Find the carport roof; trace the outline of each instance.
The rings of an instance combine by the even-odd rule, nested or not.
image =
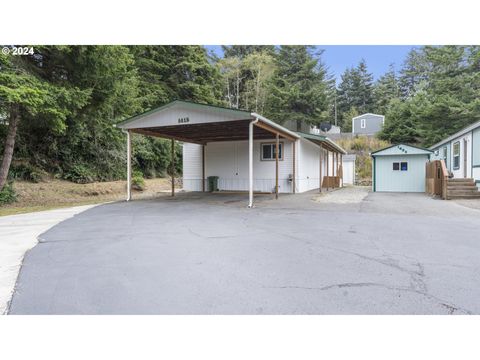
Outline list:
[[[297,134],[306,139],[318,145],[320,145],[324,148],[330,151],[337,152],[344,154],[348,154],[347,153],[344,149],[334,142],[327,137],[325,136],[313,134],[309,134],[300,132],[297,132]]]
[[[254,139],[270,139],[277,134],[281,137],[293,140],[299,138],[299,135],[268,119],[258,114],[246,111],[205,104],[195,103],[187,101],[176,100],[170,103],[130,118],[117,124],[116,127],[136,133],[194,143],[205,144],[209,142],[247,140],[249,135],[249,125],[254,119],[256,127],[253,133]]]

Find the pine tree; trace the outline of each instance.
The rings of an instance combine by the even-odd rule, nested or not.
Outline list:
[[[352,120],[346,117],[346,113],[355,108],[360,114],[374,111],[373,82],[373,75],[368,72],[366,62],[362,59],[357,67],[348,69],[342,74],[338,90],[338,108],[340,115],[342,129]]]
[[[381,76],[375,84],[374,87],[374,97],[375,101],[374,112],[380,114],[386,114],[390,104],[392,100],[400,98],[400,89],[394,66],[392,63],[389,67],[388,72]]]
[[[268,115],[276,121],[283,122],[289,120],[296,121],[298,125],[303,122],[314,124],[318,124],[327,118],[329,111],[328,96],[327,69],[320,60],[320,54],[313,54],[313,47],[307,46],[282,46],[277,57],[277,66],[278,70],[273,82],[272,93],[269,100]]]

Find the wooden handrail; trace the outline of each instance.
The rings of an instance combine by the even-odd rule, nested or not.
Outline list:
[[[442,195],[441,193],[442,199],[446,200],[448,195],[447,192],[448,176],[449,176],[447,168],[444,160],[442,160],[444,159],[440,160],[440,169],[441,174],[440,175],[441,179]]]

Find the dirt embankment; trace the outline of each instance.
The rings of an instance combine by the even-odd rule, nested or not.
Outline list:
[[[87,184],[78,184],[62,180],[49,180],[44,182],[34,183],[23,181],[15,181],[14,188],[17,194],[17,201],[11,204],[0,206],[0,216],[21,213],[51,209],[55,208],[104,202],[121,200],[125,199],[126,193],[126,181],[99,182]],[[146,198],[160,196],[169,192],[171,188],[171,184],[170,179],[162,178],[160,179],[145,179],[145,191],[133,191],[133,198]]]

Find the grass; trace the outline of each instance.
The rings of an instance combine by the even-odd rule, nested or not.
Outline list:
[[[124,200],[126,191],[126,181],[101,182],[86,184],[79,184],[61,180],[51,180],[38,183],[33,183],[25,181],[18,181],[14,182],[13,186],[17,195],[17,201],[13,203],[0,206],[0,216],[10,215],[69,207]],[[145,191],[133,191],[133,198],[149,198],[161,195],[169,191],[171,187],[169,179],[145,179]]]

